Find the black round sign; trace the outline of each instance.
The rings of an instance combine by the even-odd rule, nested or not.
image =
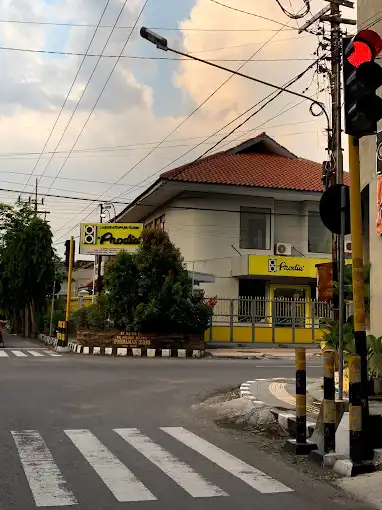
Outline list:
[[[335,234],[340,235],[341,233],[341,191],[343,187],[345,191],[345,205],[344,209],[345,213],[345,226],[344,235],[348,235],[351,231],[350,220],[350,204],[349,187],[341,184],[337,184],[329,187],[323,194],[320,201],[320,216],[322,221],[328,230]]]

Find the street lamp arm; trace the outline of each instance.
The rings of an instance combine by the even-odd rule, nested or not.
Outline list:
[[[302,98],[311,102],[312,106],[314,105],[318,106],[321,112],[325,115],[329,129],[330,123],[329,116],[323,103],[310,97],[300,93],[288,90],[288,85],[283,87],[239,72],[209,61],[202,59],[190,54],[179,51],[169,47],[168,44],[167,39],[144,27],[142,27],[140,31],[141,37],[156,45],[158,49],[171,52],[182,56],[231,73],[236,75],[283,92],[285,92],[296,97]],[[313,115],[317,116],[317,113],[314,113],[311,106],[310,111]]]
[[[166,51],[169,51],[174,53],[211,66],[231,73],[244,78],[248,79],[257,83],[265,85],[275,89],[295,96],[310,101],[312,105],[315,105],[319,107],[321,112],[325,115],[329,125],[329,117],[324,104],[323,103],[301,93],[296,92],[288,89],[288,85],[283,87],[284,86],[279,86],[270,82],[265,81],[222,66],[213,62],[208,61],[180,51],[167,47]],[[310,110],[313,116],[317,116],[311,108]]]

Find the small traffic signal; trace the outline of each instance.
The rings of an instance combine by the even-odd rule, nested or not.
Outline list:
[[[343,65],[344,87],[345,127],[345,133],[358,138],[377,133],[377,123],[382,117],[382,98],[377,96],[376,91],[382,84],[382,67],[377,64],[375,60],[382,50],[382,38],[375,32],[371,30],[363,30],[352,38],[343,38]]]
[[[65,251],[64,256],[65,266],[68,270],[69,267],[70,255],[70,246],[71,242],[70,240],[66,240],[65,243]],[[75,256],[75,242],[73,239],[72,263],[74,266]]]

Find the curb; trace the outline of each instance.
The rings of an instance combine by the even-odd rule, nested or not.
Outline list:
[[[153,358],[157,357],[166,358],[201,358],[205,355],[203,350],[181,349],[160,349],[148,348],[114,347],[87,346],[83,346],[73,342],[68,342],[69,350],[77,354],[92,355],[104,355],[118,357],[144,357]]]
[[[37,338],[45,343],[45,345],[52,345],[53,347],[57,347],[58,339],[54,337],[50,337],[49,335],[39,334]]]
[[[286,430],[293,438],[296,434],[296,418],[295,414],[291,412],[287,412],[280,410],[276,408],[272,408],[271,411],[275,416],[279,425]],[[253,404],[268,405],[263,402],[259,400],[251,393],[249,389],[252,384],[258,381],[271,381],[280,380],[280,378],[276,378],[266,379],[263,378],[246,381],[241,384],[239,391],[240,397],[249,399]],[[307,437],[310,438],[315,430],[316,424],[310,421],[307,421]]]

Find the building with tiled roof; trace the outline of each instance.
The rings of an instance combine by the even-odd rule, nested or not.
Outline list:
[[[117,222],[142,222],[145,226],[163,228],[168,231],[171,239],[180,250],[190,271],[215,275],[215,282],[200,283],[208,295],[235,298],[241,296],[272,297],[299,297],[308,299],[315,295],[316,279],[316,263],[329,261],[331,256],[331,236],[322,223],[318,212],[320,198],[324,189],[322,181],[323,164],[300,158],[263,133],[258,136],[226,151],[217,153],[163,173],[157,180],[118,215]]]

